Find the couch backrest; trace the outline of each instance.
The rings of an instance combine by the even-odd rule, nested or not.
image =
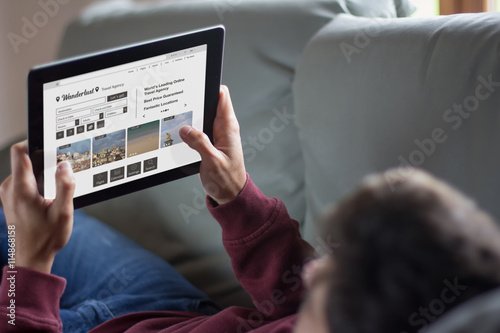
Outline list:
[[[401,7],[401,1],[386,0],[376,1],[346,1],[342,0],[304,1],[295,0],[283,1],[276,0],[218,1],[166,1],[145,5],[125,0],[100,3],[90,8],[68,27],[60,49],[60,57],[67,57],[222,23],[227,27],[226,50],[224,64],[223,82],[230,87],[237,114],[241,124],[243,143],[247,167],[254,180],[267,195],[281,198],[296,219],[303,221],[305,207],[303,193],[303,165],[301,151],[293,121],[294,108],[292,100],[291,86],[298,60],[309,39],[337,13],[353,11],[358,15],[395,16],[411,9]],[[207,219],[207,214],[183,216],[178,207],[181,202],[194,209],[193,200],[201,190],[197,179],[193,177],[165,187],[175,187],[170,199],[176,203],[164,218],[176,221],[194,222]],[[364,10],[360,3],[366,4]]]
[[[292,216],[300,221],[304,220],[305,207],[302,153],[293,119],[294,109],[292,94],[292,82],[300,56],[312,36],[338,13],[353,11],[359,15],[394,16],[408,10],[391,0],[365,0],[361,1],[327,0],[304,1],[300,0],[164,1],[141,4],[131,1],[119,0],[99,3],[90,8],[69,26],[61,45],[60,57],[67,57],[222,23],[226,26],[227,34],[224,64],[223,83],[229,86],[240,123],[247,169],[255,183],[269,196],[277,197],[284,201]],[[205,207],[203,190],[197,177],[188,178],[88,207],[87,211],[127,234],[147,248],[173,263],[187,277],[211,296],[230,293],[237,284],[232,275],[230,265],[220,241],[220,232]],[[200,258],[195,270],[185,263]],[[212,285],[213,289],[207,289],[205,285]],[[203,270],[203,276],[196,274]],[[366,5],[364,11],[361,2]]]

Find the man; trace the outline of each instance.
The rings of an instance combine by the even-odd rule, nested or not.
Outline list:
[[[230,256],[235,274],[243,286],[251,295],[258,310],[234,307],[221,310],[180,276],[167,264],[96,221],[77,213],[73,232],[73,214],[72,197],[75,185],[70,166],[62,162],[56,171],[57,193],[55,201],[48,201],[39,196],[26,149],[26,142],[12,147],[12,174],[0,187],[0,196],[4,205],[6,222],[4,234],[15,230],[15,274],[6,266],[3,271],[0,296],[0,331],[61,332],[205,332],[398,332],[403,329],[415,331],[430,323],[413,317],[413,313],[441,294],[446,282],[460,292],[446,310],[482,292],[498,286],[500,279],[500,235],[493,222],[460,194],[426,174],[417,171],[409,178],[393,175],[390,187],[380,175],[367,180],[355,194],[340,204],[325,220],[325,231],[340,242],[334,256],[321,260],[311,260],[314,256],[312,249],[300,236],[297,223],[290,218],[282,202],[264,196],[246,175],[238,125],[227,88],[222,86],[214,129],[214,146],[202,132],[187,126],[180,129],[180,137],[201,155],[200,179],[206,190],[209,210],[222,227],[224,245]],[[121,289],[107,284],[109,272],[122,281]],[[8,260],[9,242],[3,242],[1,251]],[[14,289],[15,297],[8,293]]]

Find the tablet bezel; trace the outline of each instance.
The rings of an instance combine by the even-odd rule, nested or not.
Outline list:
[[[44,197],[44,170],[43,85],[46,83],[129,63],[201,45],[207,44],[207,56],[205,86],[204,117],[203,130],[213,143],[213,125],[219,98],[222,70],[225,30],[223,26],[217,26],[190,32],[180,35],[171,36],[69,59],[33,68],[28,74],[28,149],[40,194]],[[78,208],[141,190],[198,173],[201,161],[187,165],[101,190],[74,198],[74,207]]]

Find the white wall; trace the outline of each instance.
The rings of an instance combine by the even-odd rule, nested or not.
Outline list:
[[[26,99],[26,77],[29,69],[35,65],[51,61],[55,59],[59,42],[66,24],[84,7],[97,0],[0,0],[0,130],[0,148],[16,137],[26,135],[27,120]],[[14,33],[24,38],[22,30],[24,17],[32,23],[34,14],[40,26],[37,32],[27,36],[27,43],[19,44],[17,54],[9,39],[9,33]],[[55,3],[59,6],[57,14],[55,5],[50,7],[53,12],[52,17],[43,13],[40,3]],[[46,24],[42,23],[44,18],[48,18]]]
[[[412,0],[412,1],[417,7],[417,11],[411,16],[416,17],[423,17],[430,16],[439,15],[439,0]]]

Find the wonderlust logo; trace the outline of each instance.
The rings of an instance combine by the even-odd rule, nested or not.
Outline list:
[[[62,99],[64,101],[70,100],[84,96],[87,96],[95,93],[99,91],[99,87],[94,87],[96,88],[88,89],[83,90],[85,91],[80,91],[80,90],[74,93],[69,93],[61,95],[56,97],[56,101],[58,102]]]

